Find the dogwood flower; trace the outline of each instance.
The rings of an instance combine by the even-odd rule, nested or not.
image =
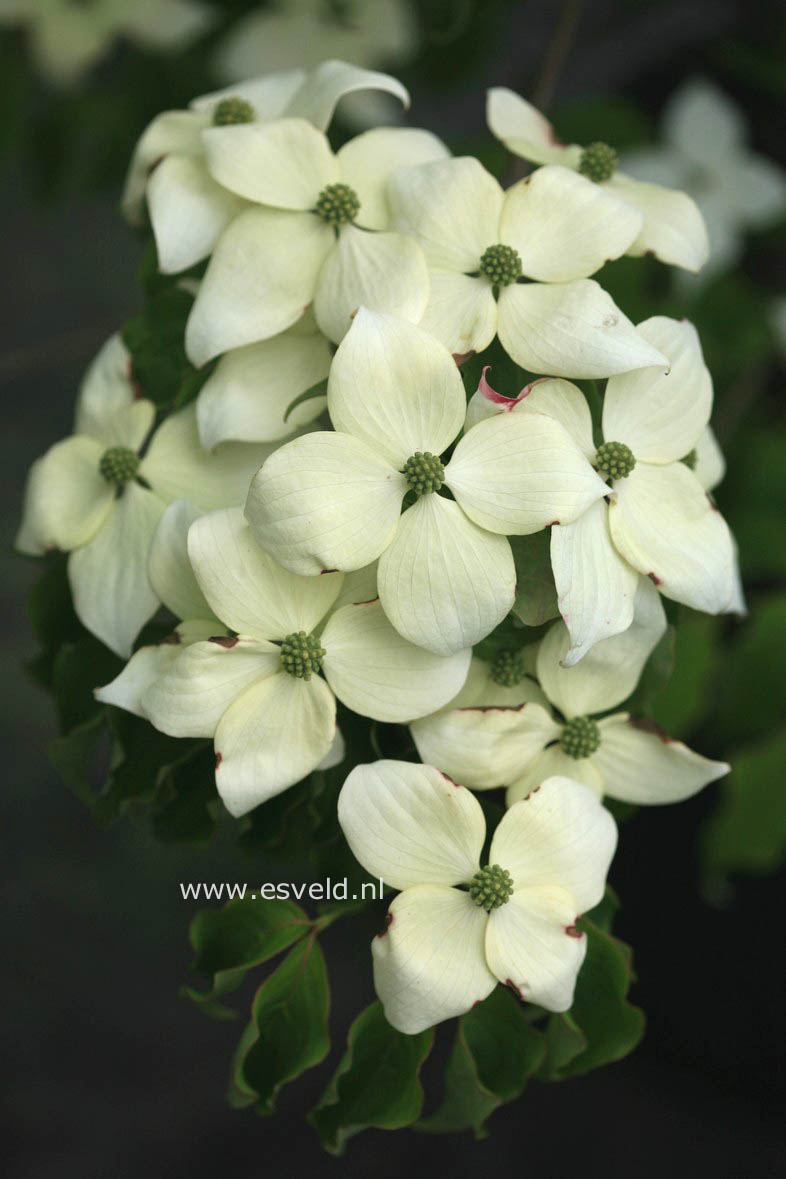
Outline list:
[[[746,230],[762,228],[775,221],[786,212],[786,173],[773,161],[749,150],[743,113],[721,90],[705,80],[693,79],[680,87],[668,102],[662,121],[662,145],[628,153],[624,161],[629,171],[645,180],[667,181],[689,191],[703,214],[709,235],[710,255],[703,277],[729,269],[741,254]]]
[[[509,89],[493,88],[488,92],[487,119],[490,130],[512,152],[535,164],[548,165],[557,164],[574,169],[595,183],[616,207],[621,216],[633,209],[641,214],[642,219],[639,231],[627,249],[628,254],[638,256],[651,253],[666,263],[697,271],[707,262],[709,248],[707,231],[700,211],[693,199],[683,192],[635,179],[617,169],[617,153],[609,144],[597,142],[584,147],[559,143],[551,124],[539,111]]]
[[[188,555],[202,593],[216,617],[235,634],[188,645],[144,693],[145,712],[155,726],[173,736],[214,737],[217,789],[228,810],[238,817],[312,772],[330,750],[336,734],[336,697],[357,713],[378,720],[398,723],[429,711],[435,698],[444,702],[452,697],[468,674],[469,650],[443,658],[405,642],[387,621],[377,600],[335,609],[321,628],[341,589],[343,578],[338,572],[307,579],[283,570],[255,541],[240,509],[228,509],[199,517],[188,530]]]
[[[328,383],[328,409],[336,432],[314,432],[283,445],[264,465],[251,484],[245,512],[259,540],[284,567],[302,575],[358,569],[379,558],[377,581],[381,604],[397,631],[416,645],[445,654],[472,646],[506,616],[514,600],[515,568],[507,535],[535,532],[554,520],[571,521],[605,493],[606,487],[562,426],[547,416],[503,417],[480,423],[459,441],[448,463],[440,458],[460,433],[465,417],[465,396],[459,372],[448,350],[423,329],[401,319],[361,309],[334,359]],[[402,513],[402,501],[412,491],[416,501]],[[454,498],[437,493],[445,486]]]
[[[306,119],[322,132],[327,128],[339,101],[348,94],[370,88],[380,88],[409,106],[409,93],[396,79],[339,61],[324,61],[309,74],[302,69],[282,70],[194,99],[188,110],[167,111],[155,117],[140,138],[132,157],[122,200],[123,212],[132,224],[142,224],[146,202],[157,246],[159,266],[164,273],[175,273],[195,265],[210,254],[223,230],[237,213],[249,207],[248,202],[220,185],[209,173],[205,147],[232,133],[231,129],[241,123],[257,125],[288,116]]]
[[[446,156],[446,147],[429,132],[404,128],[378,128],[353,138],[334,155],[324,134],[302,118],[284,118],[268,124],[246,123],[205,132],[204,141],[209,172],[224,188],[255,204],[234,218],[218,240],[187,325],[185,349],[198,366],[227,350],[274,336],[298,320],[312,299],[318,326],[329,339],[338,342],[349,328],[352,314],[362,305],[418,320],[428,300],[428,275],[422,251],[412,238],[388,230],[387,181],[396,168]]]
[[[456,354],[485,350],[497,333],[507,353],[526,370],[564,376],[598,377],[663,362],[664,358],[643,339],[602,288],[588,278],[608,260],[623,255],[640,231],[643,216],[579,174],[558,166],[544,167],[506,192],[476,159],[467,157],[432,162],[400,170],[391,178],[389,192],[395,226],[415,236],[423,249],[430,269],[431,294],[421,324]]]
[[[73,435],[56,444],[32,465],[28,478],[21,526],[15,542],[18,551],[35,556],[55,548],[69,553],[68,574],[76,613],[84,625],[116,653],[127,657],[136,634],[157,608],[160,601],[148,580],[147,565],[150,541],[167,502],[189,495],[203,510],[242,501],[252,474],[271,449],[257,444],[228,443],[209,455],[199,444],[194,406],[168,416],[149,438],[156,414],[152,401],[139,398],[131,379],[129,355],[119,336],[109,338],[88,370],[78,398]]]
[[[639,574],[649,577],[666,597],[710,613],[743,611],[734,541],[726,523],[690,467],[697,444],[711,445],[705,432],[712,407],[712,386],[695,329],[688,323],[656,316],[637,326],[641,334],[669,357],[669,370],[653,367],[609,378],[604,399],[602,421],[604,442],[595,447],[590,411],[580,390],[569,382],[544,380],[533,383],[517,399],[506,399],[490,389],[484,378],[469,411],[469,420],[510,410],[555,416],[602,475],[609,479],[607,503],[599,499],[571,523],[564,520],[551,531],[551,557],[560,611],[573,639],[566,663],[575,664],[593,644],[630,626]]]
[[[577,916],[600,902],[617,838],[615,822],[588,788],[565,777],[550,777],[526,800],[511,807],[492,835],[488,866],[479,866],[486,826],[480,804],[468,790],[453,783],[432,766],[384,760],[354,768],[339,795],[338,818],[351,850],[366,870],[400,892],[390,906],[385,930],[372,941],[375,987],[389,1022],[402,1033],[412,1034],[467,1011],[501,983],[510,986],[520,998],[553,1011],[566,1011],[572,1004],[576,979],[586,952],[586,938],[577,926]]]

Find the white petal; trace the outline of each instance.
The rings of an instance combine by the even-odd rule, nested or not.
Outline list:
[[[220,185],[210,176],[202,159],[193,156],[173,154],[165,158],[155,169],[148,184],[147,195],[151,223],[155,237],[160,271],[164,273],[176,273],[191,267],[211,253],[219,236],[231,219],[245,207],[245,203]]]
[[[402,723],[440,708],[455,696],[466,678],[471,656],[469,649],[447,656],[438,655],[415,646],[403,638],[388,621],[378,600],[344,607],[331,616],[319,640],[326,652],[323,662],[324,674],[337,697],[356,713],[384,722]]]
[[[145,646],[136,651],[115,679],[105,685],[94,690],[94,698],[102,703],[120,708],[141,717],[146,717],[143,699],[146,692],[155,681],[165,674],[182,649],[177,642],[168,640],[156,645]]]
[[[328,408],[335,429],[357,437],[399,469],[418,450],[440,455],[454,439],[463,425],[466,402],[461,376],[449,352],[420,327],[394,316],[380,314],[364,308],[357,315],[333,362],[328,384]]]
[[[389,187],[390,203],[395,227],[416,237],[431,267],[465,275],[478,270],[480,259],[486,248],[499,242],[499,223],[503,202],[503,192],[497,180],[473,157],[437,161],[417,167],[399,170],[391,179]]]
[[[370,233],[349,224],[340,230],[335,247],[329,254],[318,277],[314,305],[317,322],[327,337],[338,344],[349,330],[353,318],[360,307],[402,316],[413,321],[419,320],[428,301],[429,283],[425,260],[416,242],[398,233]]]
[[[491,675],[491,664],[477,657],[473,656],[466,682],[455,698],[447,706],[453,709],[474,708],[516,708],[525,703],[537,703],[549,709],[549,701],[534,680],[528,674],[512,687],[505,687],[495,682]],[[532,663],[532,674],[534,674],[534,657]],[[531,644],[530,648],[535,648],[538,644]]]
[[[576,907],[573,916],[587,911],[600,901],[604,892],[606,876],[617,842],[616,824],[591,789],[566,777],[551,777],[525,799],[508,810],[494,833],[489,854],[489,862],[499,864],[512,874],[514,889],[547,885],[568,889]]]
[[[260,639],[282,639],[299,630],[311,633],[333,603],[340,589],[342,576],[334,574],[313,578],[300,577],[282,568],[256,541],[241,509],[228,509],[202,516],[190,527],[188,538],[188,553],[200,586],[217,617],[237,632]]]
[[[186,350],[193,363],[200,366],[222,352],[277,335],[296,321],[313,298],[318,273],[335,239],[329,227],[313,214],[259,208],[246,211],[234,219],[219,239],[187,324]]]
[[[744,224],[754,228],[765,227],[780,217],[786,206],[786,173],[773,160],[747,153],[735,162],[734,183],[729,186],[729,195]]]
[[[518,412],[533,412],[543,414],[556,420],[561,424],[584,455],[591,461],[597,452],[593,439],[592,417],[586,399],[577,386],[566,380],[544,378],[534,382],[525,389],[511,408]]]
[[[508,539],[490,533],[474,524],[457,504],[435,494],[426,494],[402,515],[394,540],[379,559],[378,588],[383,608],[396,629],[411,642],[440,654],[449,654],[471,646],[489,633],[511,610],[515,594],[515,569]]]
[[[228,710],[219,722],[214,741],[217,761],[216,780],[218,792],[229,812],[237,818],[297,782],[314,770],[330,751],[335,734],[335,700],[324,680],[317,676],[308,681],[280,672],[250,687]]]
[[[357,136],[342,147],[337,154],[341,180],[354,190],[360,201],[360,209],[356,219],[358,225],[372,229],[386,229],[390,223],[390,213],[387,196],[387,186],[392,172],[400,168],[422,164],[445,157],[449,154],[444,144],[431,132],[408,128],[376,128]]]
[[[592,760],[604,779],[604,793],[621,800],[639,805],[662,804],[677,802],[692,796],[709,783],[727,774],[730,769],[728,764],[709,760],[695,753],[682,743],[673,739],[646,720],[638,722],[624,714],[618,714],[601,721],[601,743]]]
[[[258,122],[208,128],[203,134],[207,166],[213,178],[230,191],[249,200],[282,209],[303,211],[313,209],[320,190],[338,180],[338,165],[325,136],[304,119],[287,118],[265,123]]]
[[[562,144],[557,140],[551,123],[534,107],[511,90],[501,87],[490,88],[487,94],[487,120],[490,131],[512,152],[532,162],[541,164],[558,163],[570,167],[578,167],[581,155],[581,148],[575,145],[569,146]]]
[[[303,69],[287,69],[253,78],[198,97],[190,102],[190,107],[194,110],[212,113],[221,100],[231,97],[240,97],[253,107],[256,118],[262,121],[266,121],[278,118],[289,112],[292,101],[301,88],[307,76]],[[298,115],[307,116],[298,111]]]
[[[201,132],[208,122],[204,114],[193,111],[167,111],[154,118],[137,142],[126,179],[120,207],[126,217],[132,224],[141,224],[144,205],[145,192],[150,171],[160,161],[172,153],[200,156],[202,152]]]
[[[497,322],[497,307],[491,285],[486,279],[446,270],[432,270],[429,275],[430,281],[429,300],[420,322],[421,328],[433,335],[455,355],[481,351],[489,345],[496,334]]]
[[[703,359],[698,333],[691,323],[658,316],[637,325],[640,335],[669,358],[669,368],[653,367],[611,377],[607,385],[603,407],[603,431],[605,440],[623,442],[629,446],[637,460],[660,463],[670,462],[683,458],[692,450],[708,422],[712,406],[712,381]]]
[[[705,80],[697,78],[690,81],[673,94],[664,115],[662,129],[664,137],[669,144],[678,148],[683,156],[714,169],[724,158],[733,159],[744,141],[745,129],[742,113],[723,92]]]
[[[652,254],[667,264],[680,266],[692,272],[700,270],[709,257],[709,241],[706,226],[700,210],[695,201],[687,194],[658,184],[649,183],[618,173],[603,187],[636,208],[643,216],[642,228],[627,252],[635,256]]]
[[[187,539],[190,526],[201,514],[189,501],[181,498],[168,506],[161,517],[151,542],[148,560],[148,573],[151,584],[159,599],[180,620],[208,619],[212,617],[212,612],[200,589],[188,556]],[[218,625],[215,621],[213,633],[219,633]]]
[[[516,362],[528,371],[566,377],[599,378],[649,365],[667,364],[666,358],[644,340],[606,292],[594,280],[586,280],[550,285],[538,283],[509,285],[501,291],[498,305],[499,317],[498,334],[503,347]]]
[[[337,569],[348,571],[359,569],[374,561],[390,543],[398,527],[402,501],[408,486],[404,477],[364,443],[346,433],[322,432],[303,435],[280,448],[268,459],[251,483],[245,511],[256,537],[281,564],[299,574],[314,575]]]
[[[485,941],[487,918],[485,911],[471,900],[467,892],[444,886],[423,885],[408,889],[393,900],[388,913],[388,925],[372,942],[375,988],[389,1023],[401,1033],[415,1034],[439,1022],[464,1013],[491,993],[497,981],[486,964]]]
[[[570,634],[571,644],[563,659],[566,667],[574,666],[598,642],[628,629],[633,616],[633,602],[639,578],[635,570],[620,556],[611,539],[606,501],[598,500],[573,523],[554,527],[551,534],[551,560],[558,597],[559,610]]]
[[[627,479],[616,481],[609,508],[609,524],[615,547],[629,563],[652,579],[664,595],[691,607],[713,613],[727,611],[735,592],[735,550],[728,526],[695,477],[684,464],[677,462],[662,467],[639,462]]]
[[[377,598],[377,562],[372,563],[357,570],[346,574],[339,594],[333,607],[334,612],[343,606],[368,603]]]
[[[587,786],[599,800],[604,794],[602,777],[594,765],[592,757],[576,759],[563,752],[558,741],[545,749],[512,784],[506,792],[506,806],[511,807],[514,803],[525,799],[548,779],[554,777],[567,778]]]
[[[508,535],[531,534],[552,523],[569,523],[605,494],[607,488],[561,424],[552,418],[536,413],[511,413],[498,415],[477,424],[460,440],[446,469],[445,480],[461,506],[475,523],[491,531]]]
[[[545,282],[561,282],[589,277],[606,262],[622,255],[637,237],[642,225],[642,217],[638,211],[580,174],[564,167],[546,165],[515,185],[506,193],[500,224],[500,240],[516,249],[520,256],[524,275]]]
[[[485,822],[480,805],[469,791],[452,783],[434,767],[405,762],[383,760],[354,768],[345,781],[338,799],[338,819],[352,852],[367,872],[394,888],[404,889],[421,884],[451,885],[469,881],[477,870],[485,835]]]
[[[712,491],[724,478],[726,467],[725,459],[713,430],[708,425],[698,439],[695,446],[696,458],[694,473],[696,477],[705,491]]]
[[[307,75],[304,81],[288,102],[286,114],[307,119],[319,129],[325,131],[330,123],[337,105],[344,96],[364,90],[383,91],[399,99],[406,110],[410,104],[409,93],[399,81],[389,75],[366,69],[341,61],[333,60],[323,62]]]
[[[514,892],[508,902],[490,913],[486,934],[486,956],[489,967],[500,981],[514,989],[522,1000],[536,1004],[550,1011],[566,1011],[572,1005],[576,979],[586,953],[586,937],[575,929],[576,914],[571,894],[563,888],[554,886],[526,887]]]
[[[89,366],[80,386],[75,413],[74,433],[90,435],[109,446],[118,444],[117,429],[117,415],[136,400],[137,394],[131,378],[131,358],[120,334],[116,333],[107,339]]]
[[[294,399],[327,376],[331,360],[331,351],[325,338],[317,332],[305,336],[291,330],[269,340],[232,350],[224,355],[200,391],[197,401],[197,417],[200,439],[204,447],[212,448],[225,441],[274,441],[292,434],[297,428],[311,421],[323,411],[326,403],[324,397],[311,398],[295,408],[285,421],[285,414]]]
[[[83,624],[117,654],[126,658],[130,655],[132,643],[142,626],[157,609],[158,599],[149,581],[147,570],[148,553],[153,534],[164,507],[164,502],[132,481],[127,484],[102,528],[88,544],[74,551],[69,558],[68,573],[76,612]]]
[[[421,760],[437,767],[455,781],[470,788],[480,790],[490,789],[513,782],[532,761],[536,759],[546,745],[559,737],[562,728],[554,722],[546,709],[535,703],[526,703],[516,707],[471,707],[446,710],[412,723],[411,730]]]
[[[69,551],[88,542],[105,523],[113,507],[115,490],[100,474],[99,465],[104,448],[96,439],[82,435],[74,435],[57,443],[31,465],[26,484],[21,525],[15,541],[16,550],[31,555],[40,555],[51,549]]]

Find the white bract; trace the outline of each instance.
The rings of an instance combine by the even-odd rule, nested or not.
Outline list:
[[[588,788],[566,778],[552,777],[526,800],[511,807],[494,832],[486,868],[479,867],[486,829],[482,809],[472,794],[430,766],[391,761],[358,766],[348,776],[338,800],[339,823],[356,858],[370,874],[401,891],[391,904],[386,928],[372,943],[375,987],[390,1024],[410,1035],[466,1011],[489,994],[499,982],[511,987],[521,998],[552,1011],[566,1011],[572,1004],[576,979],[586,952],[586,938],[576,925],[578,916],[600,902],[617,838],[615,822]]]
[[[328,755],[336,735],[336,697],[357,713],[378,720],[398,723],[429,712],[433,700],[449,701],[466,678],[471,653],[467,650],[443,658],[407,643],[388,623],[377,600],[333,609],[344,579],[338,572],[312,578],[300,577],[280,567],[255,541],[240,508],[203,515],[189,527],[187,552],[202,594],[216,617],[235,634],[190,644],[144,692],[144,712],[156,727],[172,736],[213,737],[216,751],[218,792],[231,813],[240,816],[309,774]]]
[[[54,549],[69,552],[68,573],[76,612],[83,624],[120,656],[128,656],[134,637],[159,606],[159,599],[149,581],[147,569],[149,544],[166,504],[185,495],[204,510],[242,501],[252,474],[271,450],[266,446],[229,442],[210,454],[200,447],[193,405],[170,415],[149,438],[156,414],[152,401],[139,398],[132,380],[128,353],[119,336],[113,336],[104,346],[87,372],[76,407],[74,435],[56,444],[33,464],[28,477],[22,522],[15,543],[20,552],[37,556]]]
[[[729,269],[742,253],[745,231],[765,227],[786,213],[786,175],[775,162],[750,150],[742,112],[725,94],[705,80],[694,79],[681,87],[668,102],[662,121],[662,146],[631,152],[625,158],[626,167],[645,180],[660,180],[683,187],[692,194],[703,214],[709,234],[710,258],[702,277]]]
[[[165,111],[150,122],[135,148],[125,185],[122,207],[130,222],[141,225],[146,202],[157,246],[159,266],[164,273],[175,273],[195,265],[210,254],[223,230],[240,211],[249,207],[248,202],[221,185],[209,172],[205,148],[227,135],[232,142],[232,129],[239,123],[258,125],[287,116],[306,119],[322,132],[327,129],[339,101],[347,95],[368,88],[383,89],[409,106],[408,92],[396,79],[338,61],[325,61],[309,74],[302,69],[282,70],[194,99],[187,110]]]
[[[544,415],[506,416],[481,423],[459,440],[448,463],[440,459],[464,425],[466,402],[460,374],[448,350],[424,330],[401,319],[361,309],[334,359],[328,383],[328,407],[335,431],[306,434],[275,451],[252,482],[245,510],[260,541],[284,567],[303,575],[359,569],[378,558],[378,589],[382,606],[396,629],[413,643],[444,654],[471,646],[491,631],[509,611],[515,596],[515,567],[507,535],[532,533],[555,521],[571,521],[607,490],[564,427]],[[418,497],[402,514],[402,502],[410,490]],[[444,485],[454,498],[437,493]]]
[[[606,262],[623,254],[640,233],[642,215],[575,172],[559,166],[544,167],[506,192],[474,157],[434,161],[397,172],[390,181],[390,200],[395,226],[416,236],[429,264],[431,293],[421,324],[457,355],[485,349],[497,333],[507,353],[527,371],[588,378],[600,377],[666,361],[639,333],[600,286],[588,278]]]
[[[616,169],[616,152],[606,144],[596,143],[584,148],[578,145],[565,145],[559,142],[550,123],[541,113],[515,93],[505,88],[493,88],[488,92],[487,115],[489,128],[511,151],[527,160],[540,165],[558,164],[581,172],[597,184],[616,207],[619,216],[625,216],[635,209],[642,217],[640,229],[626,252],[633,255],[653,254],[664,262],[696,272],[707,262],[709,248],[707,232],[701,213],[693,199],[684,192],[634,179]]]

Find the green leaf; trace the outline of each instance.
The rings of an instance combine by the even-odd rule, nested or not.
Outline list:
[[[779,724],[783,714],[783,701],[786,694],[786,594],[780,594],[757,602],[730,653],[720,678],[721,695],[716,720],[725,742],[734,742],[764,734]]]
[[[297,406],[309,400],[319,397],[325,397],[327,392],[327,376],[307,389],[296,397],[289,404],[284,414],[283,422],[286,422],[291,414]]]
[[[258,1113],[274,1112],[274,1099],[280,1088],[323,1060],[329,1049],[328,1013],[330,994],[324,958],[320,947],[313,934],[294,948],[257,991],[252,1008],[255,1035],[240,1066],[242,1088],[254,1094]]]
[[[95,794],[94,775],[91,771],[101,740],[105,733],[104,719],[101,713],[97,713],[83,723],[71,729],[69,733],[55,739],[50,743],[48,751],[51,762],[66,785],[83,803],[90,807],[94,804]]]
[[[125,324],[122,335],[131,356],[133,374],[144,395],[160,407],[166,407],[174,404],[184,380],[197,373],[185,354],[184,345],[185,326],[193,303],[193,296],[178,287],[163,289],[151,297],[143,309]]]
[[[148,802],[153,799],[172,768],[185,762],[205,745],[201,740],[174,738],[156,730],[146,720],[116,708],[107,708],[106,717],[113,740],[109,773],[101,790],[94,800],[95,815],[99,822],[107,824],[113,822],[133,803]]]
[[[541,532],[526,536],[516,536],[509,538],[514,557],[516,572],[516,596],[512,609],[513,614],[527,626],[538,626],[559,616],[556,590],[550,561],[550,534],[546,529]]]
[[[61,645],[68,641],[74,642],[88,635],[74,612],[67,575],[67,554],[55,553],[49,555],[39,562],[42,569],[41,575],[31,588],[26,601],[26,609],[33,631],[43,650],[30,665],[31,672],[42,686],[51,687],[54,659]]]
[[[394,1129],[413,1124],[422,1110],[423,1092],[419,1077],[420,1069],[432,1046],[433,1028],[414,1035],[405,1035],[395,1030],[386,1020],[380,1002],[375,1002],[357,1017],[349,1031],[346,1051],[323,1097],[308,1119],[319,1135],[327,1150],[342,1155],[347,1139],[366,1128]]]
[[[700,614],[684,607],[680,611],[675,636],[675,666],[666,688],[656,694],[651,706],[652,717],[672,736],[684,738],[701,722],[705,719],[715,703],[715,680],[721,654],[720,637],[722,623],[718,617]]]
[[[650,709],[653,699],[661,693],[669,683],[674,669],[676,636],[675,628],[669,625],[647,661],[636,688],[624,705],[625,710],[635,715],[643,714]]]

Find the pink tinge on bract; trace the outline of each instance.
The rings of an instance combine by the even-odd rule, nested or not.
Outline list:
[[[486,374],[492,366],[488,365],[483,368],[477,391],[482,397],[506,412],[513,410],[531,391],[539,383],[550,378],[541,377],[524,387],[516,397],[510,397],[494,390],[486,378]]]

